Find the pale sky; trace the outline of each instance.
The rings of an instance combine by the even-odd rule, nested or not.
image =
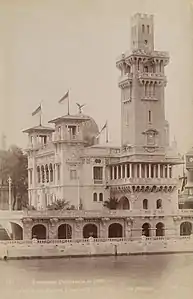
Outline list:
[[[0,135],[3,131],[7,135],[8,143],[14,143],[24,148],[27,143],[27,137],[22,130],[38,123],[38,118],[31,116],[32,111],[43,101],[43,116],[44,126],[51,118],[66,114],[68,108],[64,105],[59,105],[58,101],[70,87],[71,91],[70,99],[72,113],[76,112],[76,102],[88,104],[84,109],[84,113],[92,116],[101,128],[107,119],[109,124],[110,138],[113,143],[120,143],[120,91],[117,85],[117,81],[120,74],[115,65],[117,56],[130,48],[130,16],[137,12],[155,14],[155,46],[157,50],[169,51],[171,60],[166,70],[168,78],[168,84],[166,90],[166,117],[170,124],[170,133],[172,138],[175,134],[180,151],[185,151],[193,145],[192,122],[193,105],[192,90],[192,74],[193,70],[192,65],[193,54],[192,43],[193,36],[190,4],[188,0],[71,0],[35,0],[31,1],[17,0],[0,0],[0,34],[1,38],[0,47],[0,97],[1,101],[0,114]]]

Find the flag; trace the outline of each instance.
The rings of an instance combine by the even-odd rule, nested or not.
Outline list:
[[[58,102],[61,103],[66,99],[69,97],[69,89],[65,94]]]
[[[106,122],[103,127],[102,126],[101,133],[107,126],[107,120]]]
[[[105,128],[107,128],[107,120],[106,122],[99,133],[96,137],[97,139],[99,137]]]
[[[34,109],[34,113],[33,111],[32,116],[34,116],[40,112],[41,112],[41,103],[36,109],[35,111]]]

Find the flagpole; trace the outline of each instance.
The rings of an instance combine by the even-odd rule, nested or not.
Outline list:
[[[42,126],[42,103],[40,103],[40,110],[41,108],[40,115],[40,126]]]
[[[68,115],[70,115],[70,111],[69,102],[69,97],[70,93],[68,89]]]
[[[106,143],[108,143],[108,122],[106,122]]]

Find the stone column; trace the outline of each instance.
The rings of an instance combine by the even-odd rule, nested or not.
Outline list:
[[[133,177],[132,164],[130,162],[129,167],[130,176],[128,177],[132,178]]]
[[[119,166],[116,166],[117,175],[117,179],[119,179]]]
[[[143,177],[142,176],[142,166],[140,162],[139,167],[139,178]]]
[[[167,178],[170,178],[170,165],[168,163],[167,168]]]
[[[123,165],[120,165],[121,169],[121,179],[123,179]]]
[[[132,236],[132,230],[133,222],[131,218],[127,218],[125,224],[125,238],[131,238]]]
[[[154,171],[153,176],[155,179],[156,177],[156,165],[153,166],[153,173]]]
[[[127,164],[126,165],[125,163],[125,178],[129,178],[128,177]]]
[[[151,178],[151,164],[149,164],[149,178]]]
[[[81,218],[76,218],[75,221],[75,225],[74,238],[77,239],[83,239],[83,223],[84,219],[80,217]]]
[[[22,220],[23,224],[23,240],[31,240],[32,238],[32,234],[33,220],[30,218],[25,218]]]
[[[99,231],[100,229],[99,234],[99,238],[106,238],[104,239],[108,238],[108,221],[111,219],[107,218],[102,218],[101,223],[100,221]]]
[[[58,218],[51,218],[49,221],[48,231],[49,239],[58,239]]]
[[[112,167],[112,180],[116,179],[115,178],[115,169],[113,165]]]
[[[158,178],[160,178],[160,164],[158,164]]]

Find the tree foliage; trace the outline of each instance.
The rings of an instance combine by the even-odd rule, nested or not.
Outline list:
[[[111,210],[116,210],[119,203],[118,199],[115,197],[111,197],[106,201],[104,203],[104,207],[106,207]]]
[[[51,204],[50,203],[47,207],[48,210],[61,210],[59,211],[66,210],[74,210],[75,208],[75,206],[74,205],[70,205],[69,202],[63,199],[57,199],[56,201]]]
[[[12,207],[13,209],[25,207],[27,205],[28,197],[28,192],[27,194],[28,186],[28,166],[27,155],[23,153],[23,152],[19,147],[15,146],[11,146],[8,151],[0,151],[0,155],[1,175],[2,181],[5,185],[6,184],[9,177],[10,177],[12,181],[11,185],[12,189],[12,194],[13,198]]]

